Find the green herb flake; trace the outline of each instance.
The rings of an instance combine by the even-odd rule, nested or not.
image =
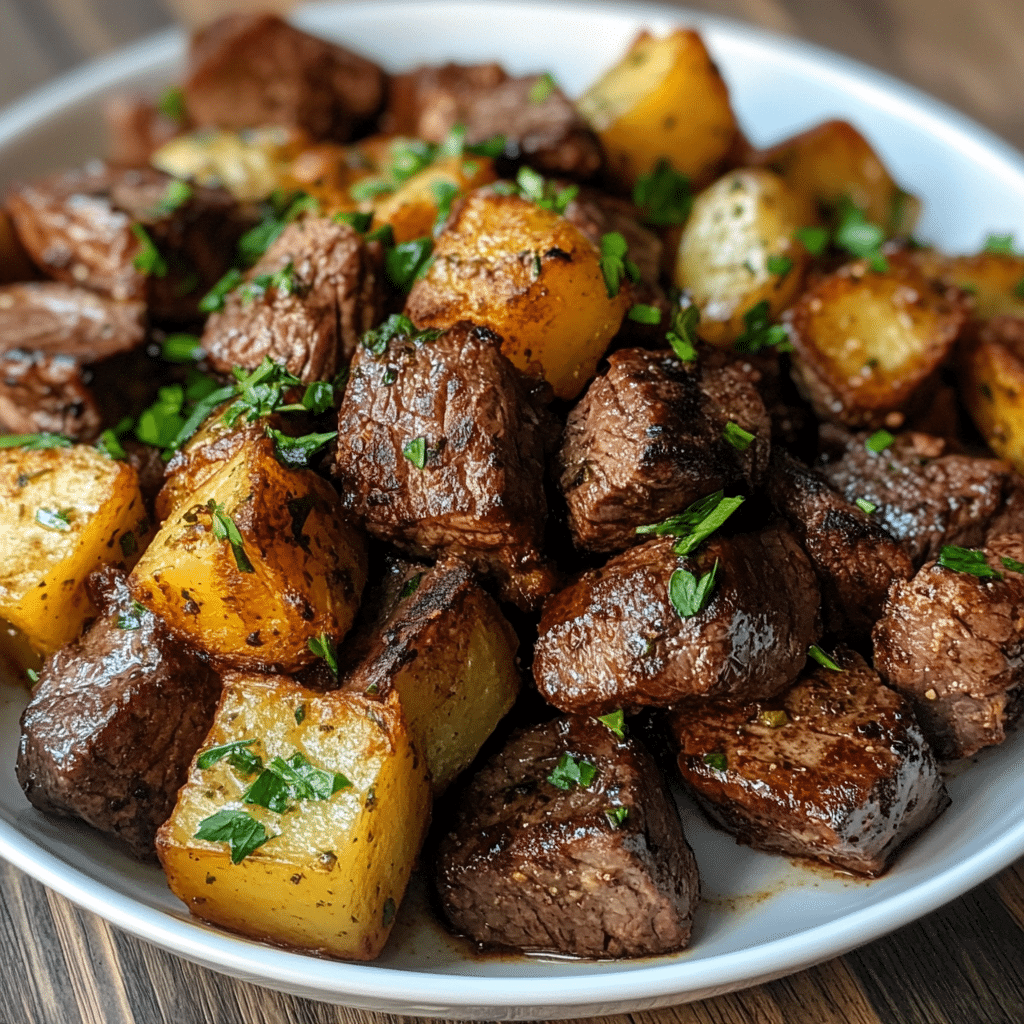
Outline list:
[[[424,470],[428,457],[428,451],[425,437],[421,436],[410,441],[403,447],[402,452],[405,457],[419,470]]]
[[[704,754],[701,759],[704,764],[717,771],[725,771],[728,766],[727,758],[724,752],[711,752],[713,753]]]
[[[640,209],[643,221],[656,228],[683,224],[689,216],[693,202],[689,179],[674,169],[670,161],[662,157],[653,170],[639,177],[633,191],[633,203]]]
[[[776,729],[781,728],[788,724],[790,720],[786,711],[781,709],[765,709],[760,712],[757,717],[757,722],[762,725],[772,729]]]
[[[876,224],[867,221],[864,212],[851,201],[847,199],[839,207],[839,222],[834,234],[834,240],[836,245],[854,257],[866,259],[871,270],[883,273],[890,268],[880,248],[885,239],[885,231]]]
[[[987,235],[983,244],[982,251],[989,254],[1012,256],[1015,255],[1015,235],[1012,233],[1002,234],[991,233]]]
[[[380,196],[391,193],[395,190],[394,186],[381,177],[369,177],[357,181],[350,187],[349,192],[352,199],[358,203],[371,202]]]
[[[333,405],[334,397],[334,388],[332,383],[327,381],[314,381],[308,385],[302,399],[302,406],[311,413],[318,414],[325,412]]]
[[[941,550],[938,560],[938,564],[949,569],[984,579],[1004,579],[1003,574],[992,568],[988,563],[984,552],[980,550],[963,548],[946,544]]]
[[[305,704],[299,704],[294,711],[294,717],[297,725],[301,725],[305,719],[307,711]]]
[[[723,438],[734,448],[738,451],[743,452],[747,450],[755,439],[755,435],[747,431],[732,421],[728,421],[725,426],[722,432]]]
[[[1012,290],[1012,292],[1016,297],[1024,299],[1024,277],[1015,284]]]
[[[342,789],[351,787],[352,783],[343,774],[322,769],[315,766],[300,752],[296,751],[287,761],[278,756],[274,757],[241,797],[245,803],[262,806],[277,813],[283,813],[294,803],[301,800],[326,800]]]
[[[880,429],[867,438],[865,442],[865,448],[878,455],[893,444],[895,440],[895,436],[885,429]]]
[[[110,458],[116,460],[125,460],[127,457],[127,453],[121,443],[114,429],[108,429],[103,431],[96,443],[95,448]]]
[[[401,243],[388,250],[385,255],[385,270],[387,278],[395,288],[405,293],[409,292],[416,280],[425,275],[431,263],[434,244],[432,237],[426,236]]]
[[[127,531],[119,537],[119,543],[123,557],[128,558],[135,554],[138,549],[138,544],[135,535],[132,531]]]
[[[390,179],[400,184],[412,177],[432,164],[437,156],[439,147],[435,144],[421,139],[401,138],[393,141],[390,146],[391,162],[388,172]]]
[[[789,273],[793,267],[793,261],[789,257],[782,255],[771,255],[766,262],[766,268],[770,274],[783,277]]]
[[[820,665],[832,671],[843,671],[842,667],[820,647],[813,643],[808,649],[808,656]]]
[[[647,325],[658,325],[661,321],[661,310],[656,306],[641,304],[635,304],[629,308],[627,315],[628,320]]]
[[[172,179],[168,184],[164,194],[152,211],[152,216],[159,217],[171,214],[191,199],[193,195],[193,189],[187,182],[179,179]]]
[[[605,815],[611,827],[617,830],[622,828],[629,814],[629,809],[624,806],[605,808]]]
[[[855,505],[863,512],[868,515],[869,515],[876,511],[877,505],[869,500],[861,497],[855,499]]]
[[[215,842],[228,842],[232,863],[238,864],[270,839],[263,824],[244,811],[237,809],[224,809],[201,821],[194,838]]]
[[[298,437],[293,437],[268,426],[266,433],[274,442],[276,455],[281,464],[289,468],[301,468],[307,466],[312,458],[334,440],[337,436],[337,430],[309,434]]]
[[[825,227],[807,226],[796,229],[793,236],[801,243],[808,253],[814,256],[820,255],[826,248],[829,238],[829,232]]]
[[[507,146],[507,137],[501,134],[495,134],[480,142],[464,145],[465,152],[477,156],[496,159],[505,153]]]
[[[785,327],[771,322],[771,308],[768,300],[762,300],[743,314],[744,330],[735,340],[733,347],[736,351],[747,354],[755,354],[773,347],[777,352],[788,352],[793,350]]]
[[[36,669],[28,668],[24,671],[30,681],[34,684],[39,681],[39,673]]]
[[[681,513],[658,523],[636,527],[637,535],[674,536],[680,539],[673,549],[676,554],[687,554],[695,550],[704,540],[721,527],[745,500],[742,496],[724,497],[724,491],[720,490],[693,503]]]
[[[666,340],[680,360],[687,363],[695,362],[697,358],[696,344],[697,338],[696,329],[699,323],[700,315],[698,307],[692,305],[685,308],[676,307],[673,311],[670,329],[666,335]]]
[[[160,355],[163,360],[174,363],[188,363],[195,362],[203,358],[205,353],[201,346],[200,338],[196,334],[184,333],[173,333],[166,336],[161,345]]]
[[[717,559],[712,569],[698,580],[694,574],[684,569],[676,569],[672,574],[669,581],[669,598],[674,608],[681,618],[693,617],[701,613],[709,602],[716,579],[719,564]]]
[[[236,565],[240,572],[250,574],[256,572],[245,551],[243,539],[237,526],[234,521],[224,510],[223,506],[211,498],[207,503],[207,507],[211,513],[213,534],[216,539],[227,541],[232,549]]]
[[[226,759],[231,766],[246,775],[251,775],[263,770],[263,763],[261,758],[248,749],[258,741],[254,738],[236,741],[206,749],[198,757],[196,763],[197,767],[202,770],[207,770],[220,761]]]
[[[593,781],[597,774],[597,767],[583,758],[575,758],[568,753],[563,753],[552,772],[546,777],[547,781],[558,788],[567,791],[572,789],[577,785],[585,788]]]
[[[115,621],[116,628],[123,630],[136,630],[141,628],[144,616],[149,614],[149,610],[141,603],[133,600],[128,611],[118,616]]]
[[[30,434],[8,434],[0,435],[0,449],[23,448],[27,450],[41,450],[53,448],[64,448],[71,447],[73,442],[68,438],[62,435],[45,432]]]
[[[140,244],[140,249],[133,260],[133,266],[145,275],[161,278],[165,277],[168,272],[167,263],[153,242],[143,225],[136,222],[131,225],[131,231]]]
[[[374,216],[372,212],[344,211],[334,214],[332,219],[337,223],[341,223],[346,224],[361,234],[365,234],[370,228]]]
[[[607,728],[619,739],[625,739],[625,724],[624,713],[621,708],[615,711],[602,716],[598,716],[596,720],[602,724]]]
[[[235,267],[229,270],[198,303],[198,309],[202,312],[211,313],[223,310],[227,295],[237,287],[243,281],[243,273],[239,268]]]
[[[177,86],[171,86],[162,93],[157,102],[157,108],[159,112],[180,126],[186,122],[188,115],[183,90]]]
[[[403,600],[413,595],[419,587],[425,573],[421,572],[412,576],[404,583],[399,596],[399,600]]]
[[[529,102],[533,104],[539,104],[544,102],[553,94],[557,87],[557,84],[553,76],[550,72],[545,72],[538,77],[529,90],[528,97]]]
[[[435,236],[439,233],[450,215],[453,202],[460,192],[459,188],[455,183],[444,180],[439,180],[431,183],[430,190],[437,207],[437,213],[433,229]]]
[[[604,278],[608,299],[618,295],[624,275],[636,284],[640,279],[639,268],[628,258],[628,244],[620,232],[612,232],[602,235],[600,246],[600,266]]]
[[[573,184],[562,189],[528,166],[522,166],[517,173],[515,190],[524,199],[542,208],[562,216],[569,204],[578,195],[579,187]]]
[[[324,660],[333,674],[338,675],[337,645],[326,635],[322,633],[319,638],[310,638],[307,645],[309,650],[317,657]]]
[[[68,532],[71,528],[69,515],[71,510],[53,509],[42,507],[35,511],[35,521],[44,528],[59,532]]]

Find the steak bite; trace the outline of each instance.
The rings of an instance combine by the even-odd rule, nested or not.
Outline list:
[[[894,579],[908,579],[913,573],[910,556],[864,509],[849,503],[830,487],[822,476],[783,451],[774,449],[767,487],[769,498],[787,521],[813,565],[821,587],[825,625],[828,632],[851,638],[866,636],[881,615],[889,586]]]
[[[159,619],[131,600],[120,571],[108,566],[89,577],[91,596],[103,611],[81,639],[64,646],[48,659],[40,674],[39,683],[21,718],[22,733],[17,765],[17,776],[30,802],[43,812],[81,818],[93,827],[122,839],[138,859],[153,859],[156,829],[170,814],[192,758],[211,725],[220,690],[219,679],[203,661],[172,638]]]
[[[245,282],[227,294],[223,310],[210,315],[200,342],[214,368],[227,374],[234,367],[256,369],[267,356],[305,382],[332,378],[353,352],[360,335],[379,320],[381,311],[380,282],[373,260],[358,233],[347,225],[320,218],[311,218],[290,224],[246,276]]]
[[[972,571],[958,571],[930,561],[911,579],[897,581],[890,592],[884,615],[873,630],[874,664],[884,678],[911,701],[924,732],[940,758],[951,759],[970,756],[985,747],[1002,743],[1009,728],[1024,712],[1024,575],[1004,563],[1004,557],[1019,567],[1024,557],[1024,534],[1008,535],[989,540]],[[983,577],[972,573],[988,569],[1000,576]]]
[[[416,332],[405,318],[393,317],[381,328],[367,335],[354,357],[339,417],[339,434],[335,468],[344,506],[357,515],[369,533],[421,558],[450,553],[471,565],[477,572],[496,577],[504,598],[524,608],[534,607],[551,588],[553,579],[540,551],[547,508],[543,488],[543,428],[522,378],[500,351],[501,339],[485,328],[460,322],[445,332]]]
[[[736,707],[713,701],[688,705],[673,711],[668,723],[679,748],[678,764],[683,777],[708,815],[742,843],[764,850],[814,858],[858,874],[877,876],[886,870],[898,849],[932,822],[950,804],[942,777],[907,701],[884,685],[876,674],[856,653],[843,649],[834,656],[842,671],[817,666],[775,700]]]
[[[75,440],[92,441],[100,434],[102,426],[102,415],[91,390],[85,385],[81,366],[73,359],[61,356],[15,350],[0,354],[0,430],[18,434],[43,432],[62,434]]]
[[[594,958],[655,955],[679,950],[687,944],[699,891],[696,863],[683,834],[678,814],[654,760],[635,739],[619,739],[603,725],[584,719],[562,718],[515,733],[506,746],[477,773],[462,797],[457,825],[441,842],[436,880],[444,911],[455,928],[481,944]]]
[[[948,453],[946,440],[919,432],[905,432],[878,452],[872,450],[885,442],[876,435],[850,434],[826,428],[821,432],[827,451],[820,468],[831,485],[851,503],[862,498],[876,507],[871,517],[903,545],[916,568],[937,557],[943,545],[978,546],[1016,485],[1017,475],[1001,460]]]
[[[305,130],[314,140],[327,139],[347,143],[375,116],[384,99],[385,75],[379,66],[337,44],[300,32],[274,14],[238,14],[224,16],[192,36],[183,91],[189,117],[198,126],[235,130],[265,126],[293,126]]]
[[[740,702],[769,697],[789,686],[804,666],[809,645],[819,637],[819,592],[813,569],[787,529],[774,525],[756,534],[713,538],[694,555],[676,556],[673,537],[658,537],[612,558],[602,569],[589,571],[544,603],[532,671],[538,688],[547,701],[563,711],[599,715],[619,708],[668,707],[690,697],[705,696]],[[717,566],[709,601],[698,613],[684,617],[670,599],[671,580],[678,570],[699,581]]]
[[[421,68],[392,78],[388,107],[382,119],[382,129],[389,133],[414,136],[436,143],[442,142],[456,125],[465,125],[467,144],[477,144],[499,135],[505,137],[506,155],[521,158],[543,172],[581,178],[591,177],[602,167],[603,155],[598,140],[561,89],[540,75],[512,78],[496,63],[477,65],[446,65]]]

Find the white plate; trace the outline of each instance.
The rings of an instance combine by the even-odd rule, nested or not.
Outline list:
[[[462,1018],[550,1018],[611,1014],[697,999],[784,975],[834,956],[925,914],[971,888],[1024,853],[1024,734],[1017,735],[950,782],[953,805],[940,821],[904,854],[886,877],[871,883],[846,880],[748,850],[709,828],[693,808],[683,803],[684,822],[700,863],[705,896],[689,952],[645,961],[592,964],[551,959],[476,957],[432,923],[418,891],[404,904],[388,951],[372,966],[325,962],[249,942],[195,923],[169,893],[158,870],[136,865],[84,827],[47,819],[28,806],[13,773],[23,691],[0,684],[0,855],[59,892],[128,931],[196,962],[261,985],[361,1008]],[[550,69],[571,94],[579,92],[619,56],[641,26],[660,32],[681,23],[700,27],[727,80],[739,117],[754,142],[766,143],[823,118],[842,115],[860,126],[877,145],[897,179],[925,200],[919,234],[953,251],[977,248],[987,232],[1015,230],[1024,238],[1024,159],[965,117],[893,80],[823,51],[743,26],[663,7],[505,1],[400,3],[381,1],[303,9],[298,20],[312,31],[337,38],[396,70],[424,62],[502,60],[513,73]],[[25,99],[0,116],[0,181],[39,174],[80,161],[103,150],[98,118],[104,96],[125,86],[155,90],[175,77],[183,40],[170,32],[78,72]]]

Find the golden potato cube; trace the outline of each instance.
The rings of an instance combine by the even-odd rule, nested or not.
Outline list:
[[[22,632],[37,651],[46,656],[78,635],[86,619],[97,614],[84,588],[85,577],[104,563],[131,564],[152,535],[135,470],[126,462],[113,460],[88,445],[33,450],[27,447],[0,449],[0,616]]]
[[[389,934],[430,818],[430,786],[425,764],[411,740],[397,697],[381,702],[341,691],[322,693],[300,687],[290,679],[229,673],[212,729],[193,763],[172,815],[157,833],[157,852],[172,890],[197,917],[250,937],[338,958],[368,960],[378,956]],[[322,771],[311,790],[289,784],[289,768]],[[236,743],[243,753],[216,759],[218,747]],[[247,795],[279,809],[247,802]],[[217,839],[198,838],[197,832],[221,836]]]
[[[466,768],[515,701],[521,684],[515,660],[517,636],[494,600],[476,582],[470,567],[454,558],[444,559],[431,569],[399,563],[396,593],[384,603],[368,649],[345,682],[346,689],[383,696],[396,690],[411,731],[430,768],[435,795],[444,791],[461,771]]]
[[[287,469],[275,459],[272,439],[263,437],[245,444],[164,523],[128,580],[133,597],[164,619],[174,634],[226,665],[239,668],[279,667],[281,671],[294,671],[316,658],[307,643],[324,635],[337,643],[350,628],[366,578],[366,553],[361,535],[341,517],[336,491],[312,471]]]
[[[759,153],[756,162],[777,172],[796,193],[808,200],[812,207],[824,210],[834,209],[845,199],[851,200],[865,215],[867,220],[880,226],[890,235],[906,235],[912,231],[920,210],[920,201],[897,185],[868,141],[848,121],[830,120]]]
[[[425,276],[414,285],[407,300],[406,313],[417,327],[446,329],[464,319],[490,328],[503,338],[502,352],[519,370],[542,373],[558,397],[569,399],[581,393],[631,305],[630,289],[625,279],[614,296],[609,297],[597,247],[572,224],[555,213],[515,195],[500,195],[484,188],[467,196],[436,240],[433,262]]]
[[[677,29],[661,39],[643,31],[620,61],[586,91],[577,104],[578,110],[600,138],[612,174],[622,186],[631,189],[641,175],[652,171],[659,161],[666,158],[676,170],[688,177],[696,188],[708,183],[735,141],[737,126],[726,86],[697,32]]]
[[[720,347],[730,347],[745,329],[744,314],[763,301],[768,301],[773,320],[800,294],[810,256],[794,237],[795,230],[813,220],[813,212],[775,173],[762,169],[738,169],[725,175],[697,196],[679,244],[674,282],[688,293],[701,314],[698,332],[705,340]]]
[[[1024,317],[1024,257],[1000,253],[983,252],[973,255],[945,258],[932,253],[924,255],[925,260],[930,255],[937,276],[943,280],[963,289],[974,297],[974,311],[976,316],[983,319],[999,316]]]

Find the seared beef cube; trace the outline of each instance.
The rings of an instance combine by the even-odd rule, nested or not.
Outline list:
[[[506,139],[506,155],[520,157],[542,172],[582,178],[592,177],[602,166],[603,156],[598,140],[561,89],[537,75],[512,79],[498,64],[470,65],[449,64],[436,67],[426,67],[392,78],[389,105],[381,125],[386,132],[419,137],[439,144],[457,124],[466,127],[466,142],[473,145],[500,135]]]
[[[984,550],[985,564],[1003,577],[984,578],[929,562],[911,580],[898,580],[889,593],[884,616],[873,629],[874,664],[882,676],[911,700],[926,736],[940,758],[949,759],[971,756],[982,748],[1003,742],[1008,728],[1019,718],[1024,707],[1024,575],[1007,566],[1003,559],[1024,561],[1024,534],[995,537]]]
[[[877,507],[871,517],[903,545],[916,568],[937,557],[943,545],[971,547],[981,543],[1013,487],[1016,477],[1008,465],[1000,460],[947,453],[946,440],[918,432],[904,432],[882,451],[874,452],[866,443],[876,436],[863,433],[850,435],[824,430],[823,436],[832,457],[820,467],[831,485],[851,503],[863,499]]]
[[[187,118],[180,121],[162,112],[154,101],[146,96],[114,95],[106,104],[103,111],[108,140],[107,149],[107,160],[112,164],[125,167],[140,167],[149,164],[151,155],[164,144],[183,132],[187,125]]]
[[[47,813],[76,817],[123,840],[136,858],[153,859],[156,828],[170,815],[191,760],[211,725],[220,690],[219,678],[196,655],[171,638],[161,621],[131,600],[121,572],[109,566],[90,576],[90,593],[103,612],[82,638],[65,646],[49,658],[41,671],[39,683],[21,718],[22,735],[17,764],[17,776],[31,804]]]
[[[523,378],[500,351],[501,338],[484,328],[460,322],[436,338],[436,332],[401,333],[387,341],[369,335],[354,357],[340,413],[336,473],[344,505],[360,518],[368,532],[417,556],[456,555],[479,572],[496,577],[506,599],[524,608],[534,607],[551,588],[553,580],[540,552],[546,509],[543,487],[543,434],[540,416],[531,404]]]
[[[770,499],[785,518],[810,559],[820,582],[826,627],[829,632],[852,638],[866,636],[881,615],[889,586],[894,579],[907,579],[914,574],[909,555],[866,511],[848,502],[832,489],[822,476],[783,451],[776,449],[773,453],[767,488]]]
[[[314,140],[325,139],[346,142],[377,113],[384,99],[385,77],[381,67],[339,45],[298,31],[274,14],[235,14],[221,18],[193,36],[188,55],[187,77],[182,85],[188,114],[197,126],[234,130],[271,125],[292,126],[305,130]]]
[[[84,383],[82,368],[75,359],[63,356],[16,350],[0,353],[0,431],[20,434],[41,432],[58,433],[77,440],[93,441],[102,430],[102,416],[92,392]]]
[[[547,701],[563,711],[599,715],[621,708],[632,710],[644,706],[668,707],[688,697],[705,696],[743,702],[772,696],[793,682],[804,665],[809,645],[819,637],[819,593],[813,570],[793,537],[781,526],[772,526],[759,533],[715,538],[691,556],[674,555],[674,537],[656,538],[612,558],[602,569],[589,571],[544,604],[532,671],[538,688]],[[695,582],[713,571],[717,565],[709,600],[700,612],[683,617],[670,598],[670,582],[677,571],[690,574]]]
[[[759,849],[817,859],[859,875],[877,876],[887,869],[898,849],[932,822],[950,804],[941,775],[907,701],[887,687],[857,654],[842,649],[833,656],[842,671],[817,666],[776,700],[735,707],[718,702],[695,702],[675,710],[670,717],[670,729],[679,746],[678,767],[706,813],[741,842]]]
[[[96,160],[81,169],[19,187],[8,196],[8,206],[19,237],[35,263],[46,275],[69,284],[79,285],[117,300],[144,299],[153,318],[180,321],[196,317],[198,300],[225,274],[231,262],[236,241],[245,226],[237,211],[237,205],[226,191],[185,184],[153,169],[116,169]]]
[[[236,366],[254,370],[266,356],[282,365],[305,382],[332,378],[354,350],[359,336],[379,320],[381,307],[379,281],[372,259],[359,234],[347,225],[318,217],[290,224],[247,275],[246,281],[227,295],[223,310],[209,316],[201,341],[213,367],[226,373]]]
[[[636,527],[664,519],[718,489],[746,481],[751,487],[759,483],[767,466],[770,448],[770,424],[758,391],[735,364],[693,372],[670,352],[629,349],[610,354],[607,374],[594,380],[568,418],[559,459],[560,482],[568,504],[570,527],[577,545],[596,551],[619,551],[634,542]],[[722,432],[730,420],[756,437],[744,452],[731,445]]]
[[[633,739],[618,739],[607,727],[586,719],[563,718],[519,732],[474,778],[463,797],[457,827],[441,841],[436,879],[443,907],[454,928],[482,944],[595,958],[654,955],[679,950],[687,944],[699,891],[697,868],[663,778],[650,755]]]

